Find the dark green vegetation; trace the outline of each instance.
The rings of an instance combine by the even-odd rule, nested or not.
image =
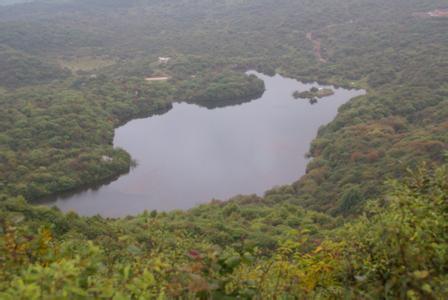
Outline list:
[[[2,146],[0,150],[2,169],[1,176],[2,192],[7,195],[22,195],[31,200],[63,191],[113,178],[129,170],[131,159],[127,153],[119,149],[113,149],[112,144],[114,128],[130,119],[155,113],[163,113],[170,109],[173,101],[180,100],[201,103],[209,107],[217,107],[222,100],[237,99],[239,102],[255,98],[264,91],[263,82],[255,77],[229,71],[217,74],[206,70],[199,76],[190,80],[174,79],[168,83],[148,83],[142,78],[131,76],[124,77],[100,75],[81,76],[62,82],[7,91],[0,95],[2,110],[0,111],[2,132],[0,138]]]
[[[304,92],[295,91],[292,96],[296,99],[308,99],[312,105],[313,104],[316,103],[318,99],[333,95],[334,91],[330,88],[324,88],[320,89],[315,87],[313,87],[308,91],[302,91]]]
[[[300,0],[219,1],[57,0],[0,7],[0,236],[0,296],[5,299],[60,298],[168,298],[182,295],[191,298],[283,298],[440,299],[447,298],[447,168],[434,169],[445,162],[448,145],[448,18],[420,18],[412,14],[446,6],[446,1],[396,0]],[[132,159],[122,150],[112,149],[113,128],[130,119],[166,111],[173,101],[188,101],[211,107],[221,106],[223,100],[247,101],[258,96],[264,88],[258,80],[243,73],[252,68],[268,74],[279,73],[294,78],[368,89],[368,95],[353,99],[341,108],[336,120],[321,129],[309,152],[313,158],[304,177],[294,184],[269,191],[264,197],[240,196],[229,202],[203,205],[186,212],[150,213],[120,220],[81,217],[32,206],[15,197],[32,199],[114,177],[128,170]],[[310,32],[319,39],[325,63],[316,60],[313,45],[305,36]],[[406,169],[414,167],[427,160],[428,166],[403,180]],[[169,76],[168,82],[145,82],[145,76]],[[72,72],[62,66],[72,61],[87,61]],[[389,177],[402,180],[388,189],[385,183]],[[157,63],[159,55],[172,57],[166,65]]]
[[[224,72],[223,73],[213,74],[204,76],[202,75],[191,80],[185,81],[178,90],[177,99],[182,99],[187,102],[197,103],[206,107],[211,108],[230,105],[234,103],[236,104],[258,98],[261,96],[264,91],[264,83],[254,75],[244,76],[240,74],[235,74]]]
[[[0,71],[0,81],[2,86],[12,88],[33,84],[46,83],[58,78],[64,78],[68,76],[69,72],[60,68],[56,63],[52,63],[28,54],[6,47],[2,47],[0,44],[0,64],[2,67]]]
[[[10,199],[0,203],[0,211],[2,239],[0,243],[0,298],[5,299],[83,299],[87,298],[126,299],[169,299],[179,297],[190,299],[229,299],[238,297],[245,299],[272,299],[277,297],[290,299],[384,299],[444,299],[448,292],[448,246],[448,172],[446,167],[430,172],[420,169],[404,183],[391,183],[387,197],[370,203],[364,215],[344,226],[341,218],[335,219],[325,214],[309,211],[289,202],[294,196],[284,190],[269,194],[262,199],[255,196],[238,197],[227,203],[219,202],[200,206],[189,211],[166,213],[146,212],[137,217],[107,221],[99,217],[87,218],[71,213],[65,215],[55,210],[28,206],[22,199]]]

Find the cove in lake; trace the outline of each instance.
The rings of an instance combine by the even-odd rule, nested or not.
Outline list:
[[[238,194],[261,194],[272,187],[294,182],[304,174],[308,160],[305,155],[320,126],[331,121],[336,116],[338,107],[354,97],[365,93],[360,90],[335,89],[335,94],[320,100],[312,106],[307,100],[293,98],[292,92],[308,90],[318,84],[306,84],[278,75],[271,77],[251,71],[265,82],[266,91],[260,98],[243,104],[210,109],[187,103],[175,103],[170,111],[164,114],[131,121],[115,130],[114,146],[124,148],[137,162],[137,166],[127,174],[108,184],[63,196],[59,196],[50,204],[58,206],[63,211],[75,211],[82,215],[92,215],[99,214],[106,217],[115,217],[138,214],[145,210],[160,210],[187,209],[214,199],[227,199]]]

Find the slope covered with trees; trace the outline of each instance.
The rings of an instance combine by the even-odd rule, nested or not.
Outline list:
[[[6,92],[0,96],[2,104],[0,124],[3,130],[0,136],[1,173],[2,189],[3,195],[21,195],[30,201],[90,184],[104,182],[129,171],[132,162],[128,154],[123,150],[113,148],[112,143],[115,127],[133,118],[167,112],[171,107],[171,102],[183,100],[214,108],[224,101],[227,106],[230,100],[239,102],[251,100],[264,92],[264,83],[256,77],[228,71],[218,75],[208,72],[195,79],[183,80],[179,79],[166,83],[148,83],[143,78],[133,77],[113,77],[104,75],[79,77],[65,82],[26,88]]]
[[[47,83],[53,80],[66,78],[69,74],[69,71],[63,69],[54,63],[48,62],[31,55],[5,47],[3,49],[0,45],[0,81],[2,86],[9,88],[16,88],[22,86],[37,84]]]
[[[138,217],[114,220],[106,220],[99,217],[84,218],[72,213],[65,215],[52,209],[31,207],[19,198],[0,202],[2,225],[0,272],[0,296],[4,299],[101,298],[124,299],[154,299],[158,298],[221,299],[241,298],[246,299],[302,298],[337,299],[343,298],[442,299],[447,296],[447,257],[448,246],[447,224],[448,173],[446,167],[431,171],[421,168],[401,183],[391,183],[387,197],[379,200],[383,207],[374,202],[369,203],[369,208],[364,215],[352,223],[337,227],[338,220],[325,215],[282,203],[268,195],[263,201],[273,201],[270,206],[253,197],[238,198],[228,202],[200,206],[187,212],[157,213],[144,213]]]
[[[85,97],[84,77],[104,75],[113,87],[107,84],[89,94],[86,103],[93,112],[97,101],[90,101],[106,94],[115,98],[112,109],[121,122],[149,110],[124,99],[135,97],[135,90],[120,94],[117,82],[139,80],[155,74],[169,75],[174,79],[170,82],[178,90],[171,99],[166,95],[139,95],[143,102],[169,102],[174,99],[205,103],[204,99],[213,94],[214,104],[208,103],[209,108],[222,105],[220,100],[253,98],[261,92],[261,86],[225,75],[226,69],[238,72],[254,69],[270,74],[276,72],[305,81],[318,81],[368,89],[368,95],[352,101],[343,107],[336,120],[321,130],[309,153],[316,158],[309,167],[307,176],[294,185],[300,203],[311,208],[334,213],[341,212],[341,197],[353,189],[365,199],[379,195],[383,178],[399,176],[408,165],[422,159],[440,163],[447,148],[446,123],[447,73],[447,51],[446,18],[421,18],[414,14],[443,7],[443,1],[337,1],[267,1],[257,2],[175,1],[168,4],[157,1],[116,1],[110,2],[77,0],[50,3],[43,1],[0,9],[0,41],[4,46],[54,64],[64,60],[93,61],[101,55],[116,63],[103,69],[80,70],[71,79]],[[94,177],[81,175],[83,170],[63,165],[74,174],[69,187],[76,187],[88,182]],[[306,37],[310,31],[319,40],[326,63],[316,60],[312,43]],[[123,165],[95,177],[102,180],[121,173],[126,169]],[[112,129],[119,123],[112,121],[100,144],[110,144]],[[43,65],[32,72],[43,82],[47,66]],[[157,56],[170,56],[174,59],[166,66],[157,64]],[[17,174],[9,169],[1,175],[12,175],[21,179],[30,173]],[[66,80],[52,88],[66,91],[69,85]],[[351,214],[362,207],[362,203],[355,203],[346,213]],[[61,133],[55,135],[56,139],[78,138]],[[63,186],[53,189],[43,188],[49,193],[64,190]],[[39,185],[37,181],[26,179],[23,183]],[[161,93],[169,93],[166,89],[160,88]],[[77,178],[90,178],[83,182]]]
[[[122,299],[183,297],[208,299],[255,298],[443,299],[447,297],[447,184],[446,163],[448,147],[448,17],[421,17],[421,13],[447,6],[445,1],[397,0],[276,0],[240,1],[188,0],[158,1],[99,0],[39,1],[0,8],[0,299],[100,298]],[[227,202],[215,201],[190,210],[165,213],[149,212],[123,219],[87,218],[27,204],[30,200],[114,178],[130,169],[133,160],[125,151],[112,148],[113,129],[130,119],[168,111],[174,101],[187,101],[211,108],[252,100],[264,91],[262,82],[243,73],[252,68],[270,75],[277,73],[304,81],[316,81],[367,90],[367,95],[355,98],[340,108],[337,119],[320,129],[310,148],[307,174],[293,184],[268,190],[264,196],[239,196]],[[146,77],[167,76],[167,82],[147,82]],[[159,55],[172,58],[167,64],[156,61]],[[310,36],[320,44],[320,60]],[[69,62],[79,62],[71,71],[63,67]]]

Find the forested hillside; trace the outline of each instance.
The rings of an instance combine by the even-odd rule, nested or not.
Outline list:
[[[40,1],[0,7],[0,299],[108,298],[113,299],[182,298],[201,299],[342,299],[443,299],[448,297],[447,191],[448,127],[448,17],[429,15],[432,10],[448,8],[444,0],[234,0],[228,1],[198,0],[149,1],[137,0],[89,0]],[[185,211],[143,213],[122,219],[89,218],[28,204],[47,196],[106,181],[128,172],[134,162],[127,152],[112,147],[114,128],[134,118],[167,112],[175,101],[184,101],[210,108],[250,101],[263,93],[264,85],[258,78],[244,74],[251,69],[268,74],[277,73],[304,81],[313,81],[366,90],[368,94],[352,99],[341,107],[335,120],[320,129],[310,148],[307,174],[294,183],[267,191],[264,196],[238,196],[226,202],[216,201]],[[152,77],[164,77],[165,81],[151,82]],[[168,62],[159,62],[158,57],[170,57]]]

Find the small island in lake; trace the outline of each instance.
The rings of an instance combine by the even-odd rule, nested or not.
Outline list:
[[[321,98],[333,95],[334,94],[334,90],[330,88],[322,88],[312,87],[310,90],[301,92],[297,91],[293,92],[293,97],[296,99],[309,99],[310,103],[314,104],[315,103],[317,102],[317,98]]]

